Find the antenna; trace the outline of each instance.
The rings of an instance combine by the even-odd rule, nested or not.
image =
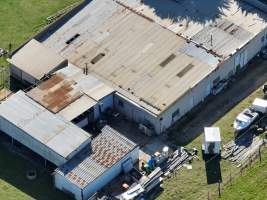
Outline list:
[[[88,63],[85,63],[86,67],[85,68],[85,75],[88,75]]]
[[[213,46],[213,34],[210,34],[210,38],[211,46]]]

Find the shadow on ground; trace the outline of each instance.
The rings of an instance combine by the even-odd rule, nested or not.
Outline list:
[[[196,22],[202,24],[204,24],[209,21],[213,21],[220,16],[224,15],[222,10],[229,10],[230,5],[234,1],[228,0],[164,0],[164,3],[162,3],[162,0],[143,0],[143,4],[147,6],[154,11],[155,14],[162,19],[171,19],[174,23],[182,20],[186,20],[192,22]],[[247,4],[243,2],[236,1],[238,8],[242,10],[244,14],[253,12],[253,9]]]
[[[50,172],[49,172],[43,168],[27,159],[27,160],[19,155],[16,155],[20,152],[11,152],[11,151],[7,149],[13,149],[12,151],[14,151],[14,148],[7,148],[8,143],[3,143],[2,137],[1,135],[0,152],[0,199],[10,200],[13,199],[29,199],[48,200],[46,199],[55,200],[61,199],[68,200],[72,199],[61,192],[54,189],[53,182]],[[37,179],[31,181],[26,178],[26,172],[33,169],[37,170]],[[4,185],[7,183],[13,187],[11,187]],[[5,190],[2,188],[8,188]]]
[[[206,160],[205,162],[206,174],[207,180],[207,184],[212,184],[222,182],[221,169],[220,162],[220,158],[221,157],[217,156]]]

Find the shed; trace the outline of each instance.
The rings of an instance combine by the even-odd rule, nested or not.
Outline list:
[[[204,130],[204,138],[203,149],[205,154],[219,154],[221,149],[221,142],[220,129],[217,127],[205,127]]]
[[[11,76],[25,83],[35,84],[35,83],[46,75],[54,72],[66,66],[67,64],[67,60],[57,54],[52,50],[45,47],[44,45],[33,39],[32,39],[23,47],[17,52],[13,55],[11,59],[8,59],[8,61],[11,65]]]
[[[120,134],[109,126],[105,126],[97,137],[92,140],[91,149],[86,149],[70,161],[56,169],[54,174],[55,186],[58,189],[70,194],[78,200],[86,200],[96,192],[106,185],[123,171],[127,171],[132,169],[134,163],[138,160],[139,154],[139,147],[131,141]]]
[[[57,166],[64,164],[74,156],[82,149],[90,144],[91,140],[91,136],[87,133],[72,123],[57,115],[53,114],[30,98],[23,92],[19,91],[11,96],[0,104],[0,129],[5,133],[30,149]]]

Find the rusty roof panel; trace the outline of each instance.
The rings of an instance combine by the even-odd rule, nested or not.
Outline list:
[[[62,75],[58,74],[56,74],[49,79],[27,93],[27,95],[43,106],[49,110],[54,113],[57,113],[73,102],[78,99],[83,95],[79,88],[74,85],[76,84],[73,80],[67,79]]]
[[[91,143],[91,151],[82,152],[78,155],[72,160],[67,163],[56,169],[56,173],[58,173],[63,176],[68,180],[76,185],[81,188],[85,187],[96,179],[102,174],[118,162],[125,156],[136,148],[137,148],[137,145],[131,141],[120,134],[109,126],[105,126],[102,131]]]

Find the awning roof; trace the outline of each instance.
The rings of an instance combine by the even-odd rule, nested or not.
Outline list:
[[[98,103],[86,95],[84,95],[78,99],[59,112],[58,114],[62,116],[67,120],[70,121],[74,119],[97,104]]]

